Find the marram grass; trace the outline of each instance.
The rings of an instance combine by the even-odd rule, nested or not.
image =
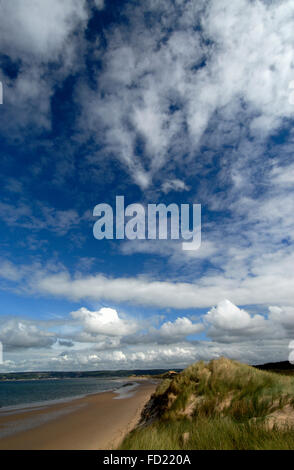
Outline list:
[[[209,363],[197,362],[172,379],[167,379],[161,382],[153,396],[151,405],[143,414],[142,423],[125,438],[120,448],[124,450],[186,450],[190,449],[201,450],[259,450],[294,449],[294,431],[291,424],[294,420],[294,378],[258,370],[252,367],[222,358]],[[278,420],[289,416],[289,420]]]

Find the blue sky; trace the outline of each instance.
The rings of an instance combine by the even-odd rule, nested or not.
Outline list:
[[[0,370],[57,370],[183,367],[194,361],[225,356],[251,363],[286,360],[294,333],[294,305],[293,128],[294,102],[290,84],[294,81],[293,25],[294,6],[292,1],[171,0],[146,2],[94,0],[50,1],[14,0],[13,6],[7,1],[0,1],[0,80],[3,85],[4,101],[0,108],[0,169],[1,187],[0,214],[0,340],[3,344],[4,360]],[[202,204],[202,247],[197,251],[183,251],[178,240],[96,240],[93,236],[93,208],[100,203],[114,204],[118,195],[125,196],[126,203]]]

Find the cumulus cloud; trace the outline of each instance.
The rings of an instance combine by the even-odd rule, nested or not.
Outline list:
[[[140,330],[136,334],[128,335],[122,339],[121,344],[130,345],[138,345],[138,347],[142,345],[151,344],[163,345],[164,344],[168,345],[177,343],[181,341],[183,342],[188,341],[187,337],[196,335],[204,330],[204,327],[202,323],[193,323],[188,317],[179,317],[174,321],[166,321],[158,328],[156,328],[152,325],[148,327],[148,321],[144,329],[142,325]]]
[[[220,340],[232,337],[242,338],[248,340],[248,338],[257,336],[261,337],[261,335],[264,337],[268,325],[263,315],[255,315],[251,316],[247,311],[238,307],[228,300],[226,299],[219,302],[217,306],[212,308],[204,317],[204,321],[208,327],[208,333],[212,338]]]
[[[217,307],[213,307],[207,314],[205,317],[206,321],[216,327],[223,328],[227,330],[242,330],[257,326],[258,327],[264,322],[264,318],[260,315],[256,315],[252,317],[244,310],[239,308],[231,302],[226,299],[218,303]]]
[[[47,348],[53,345],[56,340],[55,334],[41,329],[34,324],[24,320],[10,319],[6,321],[1,320],[0,339],[3,344],[5,348],[13,349],[18,348]]]
[[[283,328],[287,331],[288,335],[294,335],[294,309],[291,305],[291,307],[287,306],[285,307],[271,306],[269,308],[269,320],[273,322],[274,324],[278,325],[282,325]]]
[[[72,327],[68,327],[68,319],[64,318],[61,323],[48,322],[43,324],[42,330],[38,324],[24,320],[9,320],[1,325],[0,341],[4,342],[5,370],[21,370],[29,368],[33,370],[79,370],[83,368],[91,369],[142,368],[156,368],[184,367],[195,360],[207,360],[225,355],[230,358],[254,364],[283,360],[288,356],[288,347],[293,331],[293,309],[274,307],[270,307],[268,315],[250,314],[244,309],[238,307],[228,300],[222,300],[216,307],[212,307],[196,324],[187,317],[179,317],[173,321],[164,321],[159,328],[154,327],[152,318],[148,329],[146,321],[134,328],[135,323],[132,318],[122,319],[115,309],[103,308],[96,313],[83,308],[71,314],[73,321]],[[208,340],[192,339],[188,336],[197,337],[204,330]],[[28,349],[24,358],[23,348]],[[50,346],[59,338],[52,348]],[[21,347],[22,353],[17,352]],[[287,312],[286,316],[281,314]]]
[[[263,314],[251,314],[246,310],[238,307],[226,299],[218,303],[217,306],[209,310],[207,314],[203,316],[203,321],[206,328],[206,334],[214,340],[223,343],[257,341],[266,342],[275,340],[282,341],[286,344],[292,339],[294,332],[294,314],[293,307],[283,307],[271,306],[264,310]]]
[[[173,322],[169,321],[164,323],[161,327],[159,331],[160,335],[167,338],[171,337],[174,341],[177,338],[185,337],[191,335],[201,332],[203,329],[203,325],[199,324],[193,324],[191,320],[186,317],[179,317]]]
[[[116,310],[111,308],[102,308],[98,311],[90,311],[83,307],[77,311],[71,313],[71,316],[75,319],[80,321],[83,325],[87,333],[104,335],[113,336],[123,336],[127,334],[131,334],[135,332],[137,328],[135,321],[131,322],[124,319],[120,318]]]
[[[222,343],[215,341],[203,341],[187,343],[178,342],[168,345],[152,344],[129,346],[121,346],[113,351],[95,351],[95,349],[79,350],[70,349],[63,353],[57,355],[55,351],[48,351],[45,355],[41,355],[39,351],[32,350],[25,358],[16,352],[3,353],[5,362],[2,368],[7,371],[20,370],[68,370],[98,370],[171,368],[184,367],[198,360],[207,360],[224,356],[251,364],[260,364],[271,361],[285,360],[289,353],[288,344],[281,340],[262,340],[253,342]]]

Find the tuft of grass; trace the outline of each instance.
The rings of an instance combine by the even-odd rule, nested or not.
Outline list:
[[[211,419],[203,417],[197,420],[197,423],[184,420],[171,422],[167,425],[163,422],[155,423],[147,427],[135,430],[127,436],[120,447],[121,450],[228,450],[293,450],[294,446],[294,440],[293,431],[287,430],[282,432],[276,429],[268,430],[257,424],[252,424],[248,423],[240,425],[229,418],[222,419],[218,418]],[[189,433],[189,437],[186,442],[183,438],[184,433]]]

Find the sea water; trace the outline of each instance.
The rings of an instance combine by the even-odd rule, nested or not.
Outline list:
[[[32,405],[54,402],[67,401],[71,399],[106,391],[116,391],[118,395],[123,394],[130,393],[137,384],[128,384],[126,379],[124,380],[116,378],[103,379],[101,378],[73,378],[71,379],[52,379],[8,381],[0,382],[0,412],[9,407],[15,408]]]

